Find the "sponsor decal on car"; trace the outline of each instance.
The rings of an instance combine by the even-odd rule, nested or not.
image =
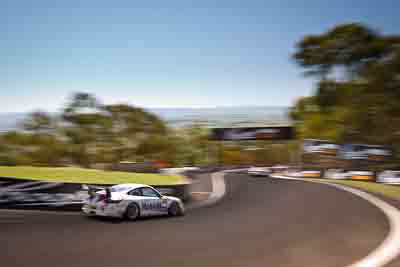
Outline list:
[[[143,200],[142,206],[144,209],[153,210],[158,210],[163,208],[163,206],[161,202],[162,201],[149,200],[145,200],[144,202]]]

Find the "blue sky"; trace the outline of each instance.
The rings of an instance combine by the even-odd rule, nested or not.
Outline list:
[[[400,20],[398,15],[400,1],[365,1],[355,0],[317,1],[313,0],[301,1],[290,0],[270,1],[229,1],[225,0],[213,1],[164,1],[117,1],[85,0],[75,1],[39,0],[35,1],[0,0],[0,112],[24,112],[39,108],[53,112],[63,106],[72,92],[83,91],[93,93],[106,103],[123,102],[146,107],[194,107],[270,105],[275,106],[287,106],[300,96],[312,93],[312,80],[303,77],[301,69],[290,59],[295,43],[307,34],[320,33],[339,23],[352,22],[363,22],[384,33],[399,33]]]

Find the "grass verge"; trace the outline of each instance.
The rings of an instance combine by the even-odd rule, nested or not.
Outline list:
[[[54,182],[80,183],[95,184],[108,184],[131,183],[137,183],[155,185],[161,185],[180,184],[185,183],[184,177],[179,175],[156,174],[150,173],[135,173],[127,172],[107,171],[70,167],[32,167],[24,166],[10,167],[0,166],[0,177],[11,177],[21,179],[25,179],[40,180]]]
[[[400,200],[400,186],[394,185],[390,185],[364,181],[344,180],[322,179],[309,179],[312,180],[324,182],[340,184],[357,188],[364,190],[368,192],[379,194],[392,199],[399,200]]]

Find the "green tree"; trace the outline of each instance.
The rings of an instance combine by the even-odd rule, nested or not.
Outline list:
[[[48,114],[46,112],[40,111],[36,111],[32,113],[22,122],[22,126],[24,130],[35,133],[48,133],[52,131],[56,128],[56,123],[54,119]]]
[[[106,134],[113,123],[103,107],[95,97],[86,93],[76,93],[64,110],[62,116],[64,122],[63,127],[63,131],[69,145],[69,154],[75,164],[89,168],[95,161],[98,148],[106,139]]]
[[[63,127],[66,136],[70,145],[70,154],[77,164],[88,167],[95,163],[116,163],[127,160],[135,160],[137,156],[144,156],[137,153],[147,153],[147,149],[150,137],[157,141],[168,135],[168,129],[162,120],[155,115],[143,109],[124,104],[106,105],[101,104],[94,96],[84,93],[78,93],[73,96],[72,100],[64,110],[63,117],[65,123]],[[146,149],[137,147],[143,142]],[[158,147],[158,143],[153,146]]]
[[[350,77],[354,74],[357,76],[366,67],[372,62],[384,59],[396,50],[400,42],[399,36],[382,36],[377,32],[362,24],[356,23],[338,25],[325,33],[318,35],[309,35],[305,37],[296,45],[297,49],[293,57],[300,66],[306,69],[305,74],[319,77],[320,79],[324,79],[336,69],[342,67],[346,78]]]
[[[327,138],[339,141],[376,143],[400,145],[400,109],[398,103],[400,99],[400,84],[399,80],[400,68],[400,37],[383,35],[362,24],[353,23],[339,25],[328,31],[319,35],[310,35],[303,38],[297,45],[297,51],[292,56],[298,64],[305,69],[305,74],[315,76],[318,80],[314,96],[300,99],[292,110],[291,115],[302,137]]]
[[[105,142],[111,146],[108,147],[112,149],[107,152],[114,154],[113,161],[117,162],[122,160],[126,160],[134,158],[137,152],[137,146],[144,141],[150,136],[164,136],[168,134],[167,128],[163,121],[155,115],[140,108],[131,106],[124,104],[118,104],[114,105],[108,105],[104,107],[112,123],[108,129]]]

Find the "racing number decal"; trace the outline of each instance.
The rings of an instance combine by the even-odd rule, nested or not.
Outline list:
[[[155,200],[147,200],[143,202],[143,207],[144,209],[153,210],[159,210],[165,205],[162,205],[161,201]]]

